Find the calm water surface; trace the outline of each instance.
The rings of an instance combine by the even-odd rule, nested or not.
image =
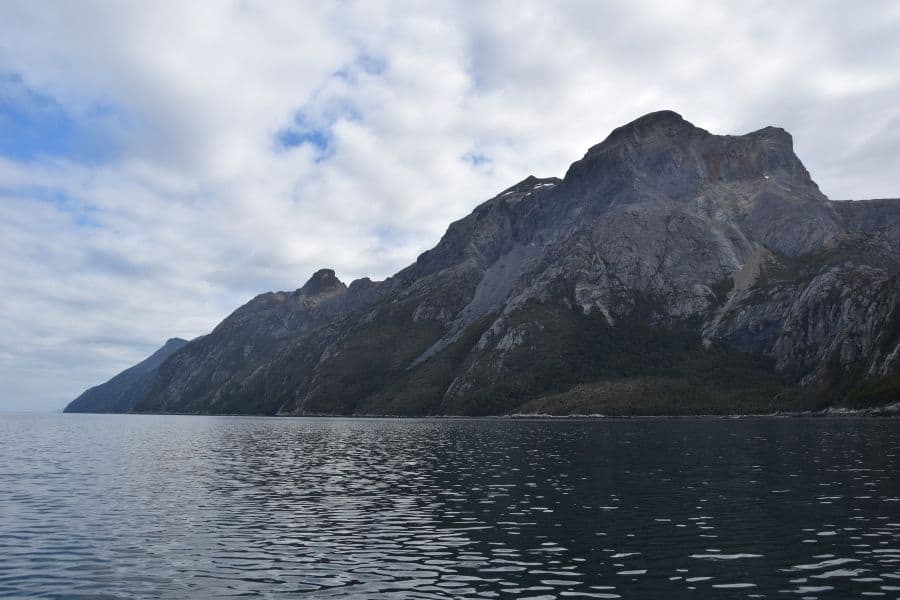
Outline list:
[[[799,419],[550,421],[277,419],[152,416],[28,415],[0,414],[0,595],[72,598],[284,596],[375,598],[900,598],[900,420],[807,420]]]

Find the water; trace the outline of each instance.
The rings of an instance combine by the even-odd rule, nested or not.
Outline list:
[[[533,421],[291,419],[0,414],[0,595],[72,598],[286,596],[377,598],[803,598],[900,597],[900,420],[821,420],[807,419]]]

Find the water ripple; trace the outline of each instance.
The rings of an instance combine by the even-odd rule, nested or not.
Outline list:
[[[284,419],[0,414],[0,595],[79,598],[281,596],[356,598],[753,598],[787,594],[819,599],[893,594],[900,588],[900,522],[895,511],[900,494],[900,432],[891,420],[649,420],[557,421]]]

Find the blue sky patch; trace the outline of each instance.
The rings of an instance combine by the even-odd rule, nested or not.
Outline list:
[[[333,134],[332,129],[338,121],[359,121],[363,117],[352,103],[339,99],[324,102],[321,106],[316,106],[315,117],[309,115],[312,111],[302,109],[297,111],[291,124],[281,129],[275,136],[276,143],[279,150],[287,150],[304,145],[308,145],[314,148],[318,154],[317,160],[322,160],[330,154],[332,150]]]
[[[27,86],[19,74],[0,74],[0,154],[13,160],[25,162],[47,157],[61,157],[84,163],[95,164],[109,160],[116,152],[116,147],[105,133],[109,131],[110,122],[119,119],[119,114],[111,104],[100,102],[93,104],[82,114],[74,115],[50,95],[41,93]]]
[[[329,134],[325,131],[314,129],[302,130],[287,128],[278,133],[277,139],[280,146],[285,149],[296,147],[305,144],[309,144],[313,146],[321,152],[327,151],[329,141]]]
[[[329,95],[329,87],[323,83],[312,95],[309,101],[295,112],[292,123],[284,127],[275,134],[276,149],[283,151],[305,145],[313,147],[318,153],[317,160],[322,160],[330,154],[333,140],[333,126],[340,121],[361,121],[364,117],[353,101],[341,95]],[[356,84],[360,74],[379,75],[387,69],[387,61],[373,54],[360,53],[354,60],[333,73],[330,77],[342,80],[352,86]]]

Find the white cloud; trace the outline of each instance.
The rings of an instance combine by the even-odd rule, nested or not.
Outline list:
[[[557,175],[613,128],[652,109],[673,108],[698,125],[719,133],[740,133],[775,123],[793,132],[798,153],[826,193],[836,198],[898,195],[900,163],[900,71],[899,11],[893,3],[869,3],[865,12],[844,3],[793,4],[761,2],[711,6],[700,2],[500,2],[492,3],[346,2],[329,4],[247,1],[123,3],[16,2],[0,5],[0,73],[17,74],[25,86],[56,101],[77,123],[101,111],[87,142],[111,147],[114,159],[91,164],[64,155],[29,161],[0,160],[0,408],[59,408],[86,387],[141,359],[170,336],[201,335],[240,303],[265,289],[298,287],[317,267],[332,266],[343,278],[388,276],[435,243],[447,225],[481,201],[529,174]],[[313,126],[324,150],[309,144],[279,149],[278,134]]]

